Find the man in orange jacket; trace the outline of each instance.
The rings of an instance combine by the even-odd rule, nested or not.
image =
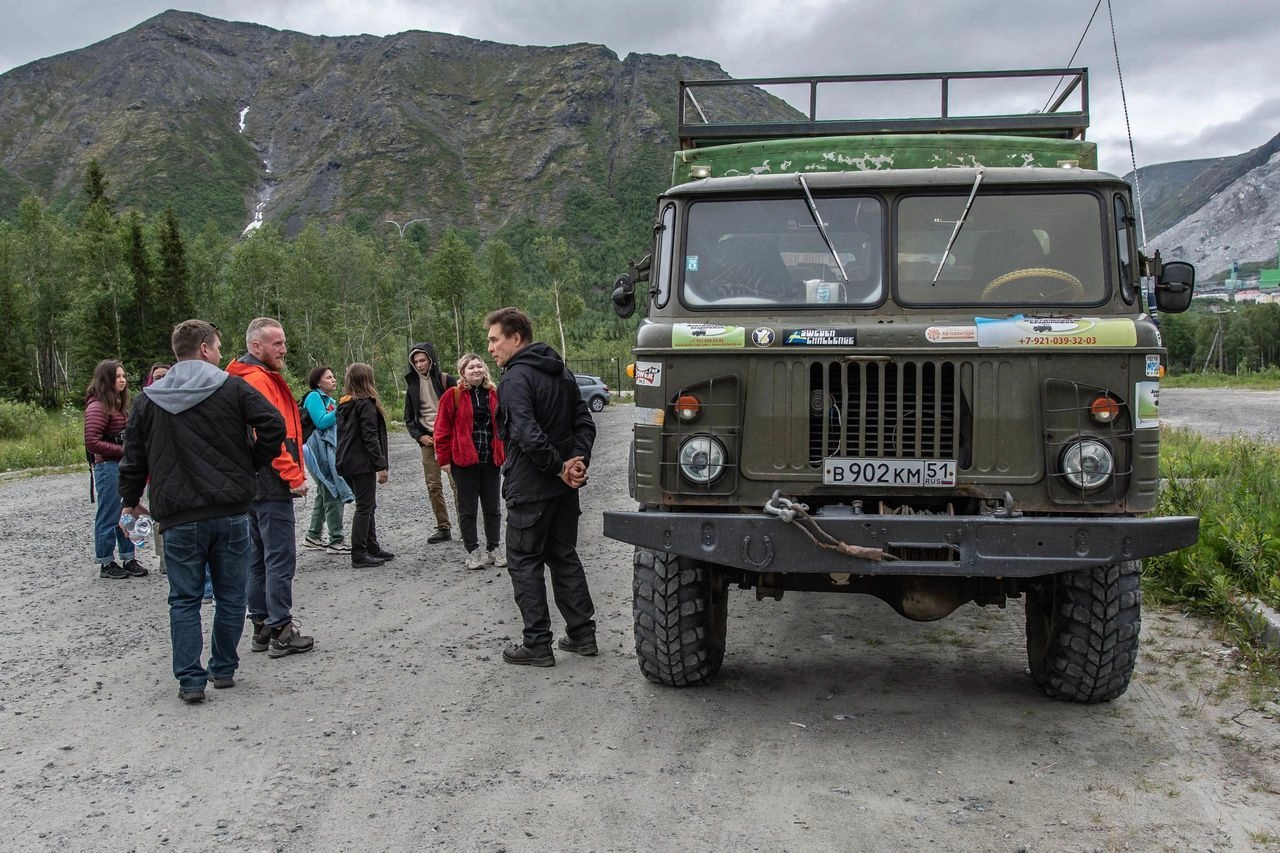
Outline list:
[[[251,644],[252,652],[266,651],[273,658],[312,650],[314,637],[302,635],[292,615],[292,584],[296,566],[296,549],[293,499],[306,495],[308,488],[301,459],[302,431],[299,410],[282,372],[287,351],[284,330],[276,319],[260,317],[251,321],[246,332],[247,353],[229,363],[227,373],[241,377],[264,396],[283,416],[287,435],[271,465],[258,471],[256,490],[249,514],[253,554],[247,585],[248,614],[254,628]]]

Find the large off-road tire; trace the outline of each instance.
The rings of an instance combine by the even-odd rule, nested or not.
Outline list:
[[[1028,662],[1033,679],[1049,697],[1083,703],[1111,701],[1126,691],[1136,663],[1141,623],[1141,561],[1128,561],[1058,575],[1044,580],[1043,586],[1027,593],[1025,602]]]
[[[719,578],[712,565],[638,547],[634,556],[633,599],[634,629],[637,655],[641,671],[650,681],[676,687],[695,686],[709,681],[720,671],[725,649],[727,613],[727,583]]]

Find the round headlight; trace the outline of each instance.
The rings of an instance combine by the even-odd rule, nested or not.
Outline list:
[[[679,463],[682,474],[691,481],[698,484],[709,484],[718,478],[724,471],[726,456],[725,448],[719,440],[710,436],[701,435],[690,437],[682,443],[679,453]]]
[[[1069,445],[1063,450],[1060,462],[1062,474],[1073,486],[1083,490],[1092,490],[1105,485],[1110,479],[1114,470],[1114,459],[1110,450],[1104,443],[1095,439],[1081,439]]]

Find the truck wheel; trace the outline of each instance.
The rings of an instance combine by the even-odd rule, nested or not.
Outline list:
[[[1048,577],[1040,587],[1027,593],[1025,602],[1028,662],[1033,679],[1049,697],[1083,703],[1106,702],[1125,693],[1135,666],[1141,625],[1141,561],[1128,561]]]
[[[711,564],[637,547],[634,558],[633,611],[637,656],[642,673],[651,681],[674,687],[694,686],[710,681],[720,670],[725,648],[727,613],[727,583],[721,580]]]

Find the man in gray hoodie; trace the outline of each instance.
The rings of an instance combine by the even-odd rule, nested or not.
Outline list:
[[[246,581],[251,552],[248,511],[255,494],[257,472],[277,455],[285,436],[285,424],[278,410],[248,383],[219,369],[221,342],[217,327],[203,320],[188,320],[176,325],[170,340],[177,362],[163,378],[142,390],[129,415],[119,479],[122,508],[136,516],[148,511],[141,503],[142,492],[150,479],[152,516],[163,536],[168,581],[174,677],[179,681],[179,698],[188,703],[204,701],[207,681],[217,688],[232,688],[239,661],[237,647],[244,628],[246,609]],[[216,604],[208,669],[202,665],[201,607],[206,563],[210,569]]]

